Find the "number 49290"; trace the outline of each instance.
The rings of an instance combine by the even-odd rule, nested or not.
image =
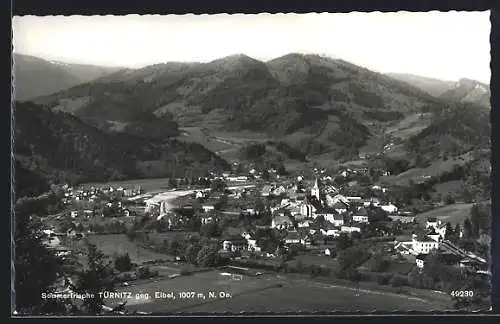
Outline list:
[[[473,291],[463,290],[455,290],[450,293],[452,297],[472,297],[474,296],[474,292]]]

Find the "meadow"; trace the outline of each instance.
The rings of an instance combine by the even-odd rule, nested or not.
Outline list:
[[[163,280],[151,280],[142,284],[120,289],[122,291],[129,291],[133,294],[147,292],[151,298],[147,300],[130,300],[127,309],[145,312],[181,313],[212,312],[220,313],[227,312],[231,313],[250,312],[308,312],[321,311],[328,312],[343,311],[362,312],[385,311],[426,311],[450,309],[448,298],[430,299],[362,288],[358,290],[352,287],[319,282],[311,279],[295,278],[283,275],[265,274],[255,277],[242,276],[241,279],[235,279],[220,270],[213,271],[200,273]],[[159,291],[172,292],[176,299],[155,299],[154,294]],[[193,292],[194,297],[185,299],[179,298],[178,292]],[[214,292],[217,298],[209,298],[209,292]],[[226,297],[219,298],[222,291]]]
[[[452,204],[439,208],[435,209],[416,215],[416,221],[421,224],[425,224],[429,217],[433,217],[444,222],[450,222],[453,226],[458,223],[459,224],[463,224],[463,221],[469,216],[471,208],[473,204]]]

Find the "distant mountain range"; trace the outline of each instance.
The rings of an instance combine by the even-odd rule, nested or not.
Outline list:
[[[22,177],[28,180],[40,175],[53,179],[58,171],[77,179],[96,179],[159,176],[184,174],[195,168],[206,170],[227,168],[229,164],[221,158],[232,148],[220,149],[220,141],[231,144],[238,159],[246,158],[264,165],[271,160],[277,166],[288,158],[303,162],[321,158],[327,161],[357,159],[361,148],[377,141],[380,153],[384,145],[393,140],[387,129],[397,130],[408,158],[425,157],[435,159],[448,154],[459,154],[463,151],[489,147],[489,90],[486,85],[464,79],[456,83],[422,78],[380,74],[344,61],[315,55],[289,54],[267,62],[258,61],[245,55],[234,55],[206,63],[170,63],[153,65],[139,69],[124,69],[99,76],[94,79],[54,93],[34,98],[32,103],[18,104],[16,115],[23,109],[21,117],[16,120],[18,163],[28,171]],[[237,143],[255,144],[257,134],[264,146],[245,146]],[[55,79],[49,74],[45,74],[46,79]],[[202,135],[188,137],[186,133]]]
[[[454,101],[475,103],[486,107],[490,107],[490,98],[491,94],[489,85],[473,80],[464,78],[459,80],[458,82],[450,81],[445,81],[437,79],[423,77],[410,74],[404,74],[390,73],[389,76],[395,79],[405,82],[421,89],[436,97]]]
[[[15,100],[26,101],[41,96],[47,95],[70,88],[76,85],[94,80],[105,75],[118,71],[120,68],[107,67],[78,64],[70,64],[59,62],[49,61],[36,57],[13,53],[14,92]]]

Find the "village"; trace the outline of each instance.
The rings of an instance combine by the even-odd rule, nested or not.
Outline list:
[[[46,232],[52,239],[47,243],[64,257],[76,252],[87,239],[109,235],[126,235],[134,244],[166,256],[165,260],[211,267],[230,265],[244,269],[256,269],[313,275],[334,275],[338,278],[351,281],[373,281],[380,285],[405,286],[448,291],[464,289],[455,281],[445,282],[437,277],[430,283],[425,281],[424,270],[428,264],[460,273],[487,278],[491,275],[485,255],[465,249],[460,242],[464,237],[464,225],[445,223],[436,217],[421,219],[410,206],[399,207],[391,193],[391,188],[381,185],[359,186],[355,184],[357,175],[365,170],[345,169],[330,175],[323,170],[313,169],[310,175],[280,175],[274,170],[268,170],[264,180],[261,173],[252,169],[246,174],[223,173],[219,175],[214,173],[194,181],[182,179],[166,182],[166,188],[147,192],[138,185],[128,187],[96,186],[73,188],[64,185],[62,202],[66,212],[46,217]],[[214,247],[217,257],[200,265],[200,251],[205,244]],[[193,240],[199,243],[193,253]],[[156,260],[141,260],[145,265]]]

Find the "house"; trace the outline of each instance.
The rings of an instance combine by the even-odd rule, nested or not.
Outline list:
[[[418,236],[414,234],[413,236],[412,234],[412,249],[414,253],[414,254],[418,255],[419,254],[427,254],[431,252],[429,251],[435,250],[439,248],[439,243],[432,239],[427,236]]]
[[[56,247],[60,246],[61,242],[59,238],[53,234],[53,235],[49,235],[44,241],[44,245],[48,248],[58,248]],[[53,233],[53,231],[51,232]]]
[[[414,216],[396,215],[388,215],[388,216],[391,220],[395,222],[398,221],[405,224],[412,223],[415,221],[415,217]]]
[[[275,196],[280,196],[286,193],[287,190],[282,185],[278,187],[273,190],[272,193]]]
[[[261,193],[261,195],[265,197],[269,196],[271,193],[273,189],[272,186],[268,185],[266,185],[262,188]]]
[[[327,247],[324,251],[324,254],[327,256],[331,256],[331,250],[328,248]]]
[[[369,223],[369,218],[368,213],[364,207],[362,207],[352,216],[352,220],[355,222],[362,223]]]
[[[441,236],[441,239],[444,239],[446,235],[446,226],[441,220],[437,220],[433,218],[429,218],[426,225],[426,228],[432,228],[435,232]]]
[[[396,242],[394,249],[397,252],[403,255],[411,255],[413,254],[413,250],[412,249],[413,243],[411,242]]]
[[[71,211],[70,216],[71,214],[71,218],[76,218],[78,215],[78,211]]]
[[[201,223],[204,224],[208,224],[217,222],[217,218],[214,214],[210,213],[211,214],[202,215],[201,218]]]
[[[349,197],[345,197],[349,203],[362,203],[362,197],[352,196],[347,196]]]
[[[261,252],[261,247],[257,245],[257,241],[255,238],[251,237],[249,238],[247,238],[247,245],[248,251],[253,252]]]
[[[232,242],[229,240],[224,240],[222,244],[222,249],[225,251],[230,251],[231,249]]]
[[[328,206],[332,206],[337,203],[340,202],[341,202],[348,206],[350,203],[348,199],[344,196],[340,194],[336,194],[336,195],[332,197],[332,196],[328,194],[326,198],[327,198],[327,204]]]
[[[428,237],[437,242],[439,242],[443,239],[441,235],[435,231],[435,229],[431,227],[429,232],[427,234]]]
[[[205,198],[205,193],[202,191],[197,191],[195,195],[196,200],[197,199],[201,199]]]
[[[309,220],[305,220],[303,221],[298,223],[298,227],[301,228],[306,228],[310,227],[311,223]]]
[[[416,257],[416,264],[418,268],[423,269],[427,258],[428,258],[428,254],[418,254]]]
[[[301,240],[301,238],[297,231],[291,231],[289,232],[288,232],[286,237],[285,238],[285,244],[300,244]]]
[[[203,207],[202,208],[204,212],[207,212],[215,210],[215,206],[212,204],[205,204],[201,206]]]
[[[341,226],[344,224],[344,220],[343,216],[337,213],[336,211],[329,208],[324,208],[315,213],[315,218],[321,216],[323,216],[325,220],[331,223],[335,226]]]
[[[360,232],[361,232],[361,228],[357,226],[341,226],[341,232],[347,233]]]
[[[397,213],[398,209],[398,207],[393,204],[390,203],[386,205],[380,205],[379,207],[383,210],[389,214],[392,214]]]
[[[272,228],[281,229],[286,229],[291,227],[292,225],[292,223],[289,217],[288,216],[280,215],[276,215],[272,220],[271,226]]]
[[[338,214],[341,214],[347,212],[349,205],[341,201],[339,201],[337,202],[331,206]]]
[[[380,200],[378,198],[374,197],[369,199],[368,199],[363,202],[364,207],[376,206],[374,207],[376,207],[380,205]]]
[[[308,246],[312,245],[313,241],[312,238],[308,235],[304,237],[300,240],[300,244],[301,244],[307,247]]]
[[[339,230],[334,228],[329,228],[331,229],[320,229],[321,234],[323,234],[325,236],[335,237],[340,236],[340,232]]]

